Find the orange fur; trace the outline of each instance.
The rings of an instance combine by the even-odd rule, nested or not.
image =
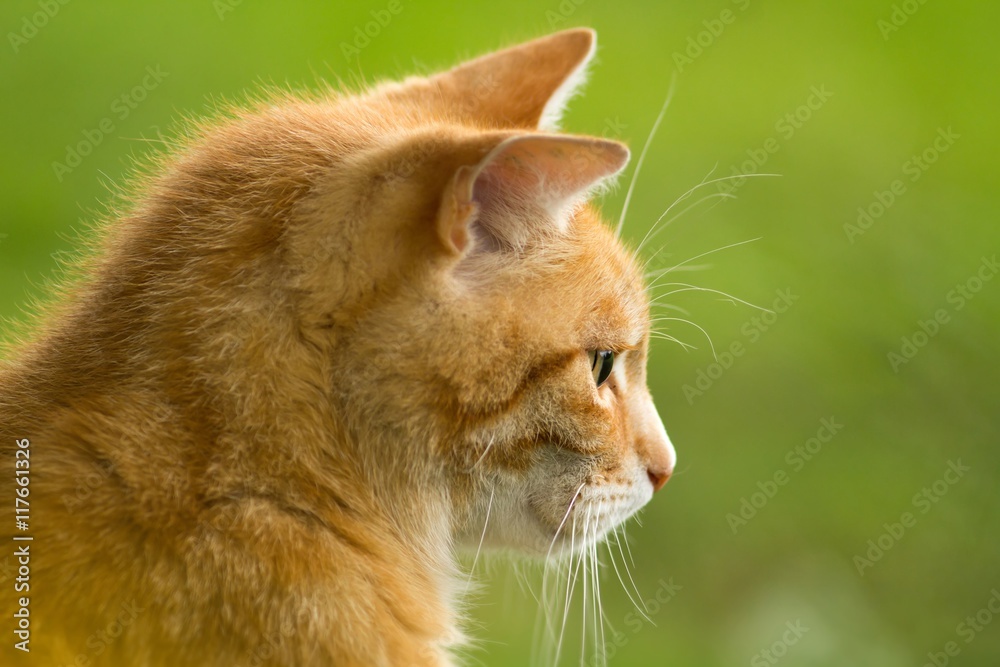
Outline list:
[[[644,383],[649,307],[634,261],[584,198],[623,166],[628,152],[615,142],[539,132],[539,122],[554,115],[551,100],[593,51],[593,32],[574,29],[481,58],[444,73],[378,87],[361,95],[274,100],[205,127],[151,178],[128,212],[110,224],[97,255],[60,305],[0,367],[0,447],[5,507],[12,499],[15,440],[31,440],[32,652],[37,664],[144,665],[450,665],[450,648],[460,645],[456,551],[479,542],[486,502],[498,498],[485,543],[544,555],[552,543],[570,549],[557,529],[569,506],[610,489],[630,500],[608,516],[606,530],[642,505],[672,469],[673,455]],[[607,384],[595,388],[588,352],[614,349],[620,360]],[[118,637],[94,639],[118,619],[127,626]],[[11,620],[15,598],[0,595],[2,617]],[[9,545],[14,513],[5,511],[2,536]]]

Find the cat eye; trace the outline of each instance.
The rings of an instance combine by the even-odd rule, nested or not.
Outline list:
[[[614,353],[609,350],[596,350],[591,352],[592,368],[592,373],[597,387],[601,387],[608,378],[613,368],[614,360]]]

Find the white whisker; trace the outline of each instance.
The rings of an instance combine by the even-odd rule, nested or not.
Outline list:
[[[691,313],[686,309],[676,305],[667,303],[659,303],[651,305],[651,310],[662,309],[675,311],[685,315],[690,315]]]
[[[733,175],[707,180],[715,168],[714,166],[707,176],[676,199],[661,215],[648,231],[642,242],[639,244],[637,252],[643,248],[644,244],[656,228],[658,223],[669,214],[670,211],[678,204],[685,200],[698,190],[713,184],[750,177],[770,177],[779,176],[779,174],[761,174]],[[735,196],[728,193],[716,193],[727,198],[734,198]]]
[[[686,343],[670,335],[660,332],[651,332],[650,335],[651,339],[657,339],[675,343],[682,347],[685,352],[689,352],[700,348]]]
[[[746,240],[727,245],[707,251],[689,258],[669,268],[651,272],[646,277],[654,277],[658,278],[677,270],[692,261],[718,252],[757,241],[763,237],[757,237],[755,238]],[[647,286],[647,290],[651,288],[655,283]]]
[[[492,447],[494,443],[495,438],[495,434],[493,434],[487,446],[483,452],[473,465],[471,469],[475,469],[485,458],[488,453]]]
[[[608,554],[618,579],[627,596],[640,614],[648,621],[652,624],[652,620],[647,616],[645,611],[641,608],[626,585],[620,573],[617,563],[614,558],[614,551],[610,545],[610,540],[608,540]],[[616,541],[618,541],[618,527],[613,532]],[[624,560],[624,553],[622,557]],[[620,541],[619,546],[620,549]]]
[[[680,201],[674,203],[656,220],[637,250],[640,253],[647,240],[651,240],[657,236],[672,223],[694,208],[706,201],[713,199],[735,199],[737,196],[726,193],[714,193],[705,196],[691,204],[672,217],[665,220],[664,219],[674,205]]]
[[[576,530],[576,514],[574,512],[571,536],[570,562],[570,566],[567,571],[567,583],[562,623],[557,643],[553,665],[558,665],[560,655],[570,608],[570,604],[575,587],[580,565],[582,560],[577,560],[576,567],[573,566]]]
[[[551,622],[553,613],[556,611],[555,604],[548,604],[548,581],[551,562],[551,557],[554,546],[570,515],[579,497],[580,492],[587,482],[584,482],[576,489],[564,515],[554,535],[544,561],[544,567],[542,589],[542,596],[546,601],[544,607],[546,618],[546,625],[549,631],[548,635],[555,640],[554,633],[555,629]],[[553,600],[557,600],[558,588],[553,594]],[[575,531],[575,516],[574,518],[574,533]],[[572,555],[570,561],[572,564]]]
[[[640,252],[650,238],[650,235],[654,233],[658,224],[669,212],[676,205],[687,198],[695,191],[706,184],[706,181],[711,177],[718,165],[717,162],[708,173],[694,186],[674,200],[667,208],[649,228],[640,243],[636,252]]]
[[[599,527],[599,522],[604,506],[604,500],[598,505],[597,516],[595,523],[595,538],[591,546],[593,581],[594,589],[595,623],[598,627],[595,630],[595,651],[597,651],[596,645],[599,633],[600,643],[599,660],[602,665],[606,665],[606,640],[604,622],[604,614],[600,588],[600,573],[598,567],[599,563],[597,547],[597,534]]]
[[[587,634],[586,629],[588,593],[588,588],[589,584],[588,577],[589,553],[586,542],[589,538],[590,526],[590,522],[593,506],[592,504],[588,504],[583,533],[583,542],[581,546],[581,559],[583,566],[582,582],[583,586],[582,617],[581,645],[580,658],[581,667],[583,667],[585,662],[586,646],[586,638]]]
[[[688,324],[702,332],[708,341],[714,358],[718,362],[718,356],[713,342],[711,337],[704,328],[684,318],[668,317],[659,317],[654,321],[676,321]]]
[[[687,265],[671,268],[670,271],[681,272],[697,272],[706,270],[712,268],[713,264],[700,264],[698,265]],[[645,272],[643,276],[645,280],[658,277],[669,270],[665,269],[657,269],[651,271]]]
[[[633,558],[628,539],[627,532],[623,526],[622,537],[623,537],[626,549],[629,555],[629,559],[633,567],[635,567],[635,563]],[[638,516],[635,516],[635,518],[638,523],[639,518]]]
[[[577,488],[563,517],[559,525],[548,550],[546,557],[546,561],[548,561],[555,543],[573,508],[578,498],[580,492],[586,484],[586,481]]]
[[[492,486],[482,533],[469,574],[466,585],[466,593],[467,593],[471,584],[480,553],[483,545],[491,513],[495,492],[495,486]]]
[[[641,152],[631,179],[617,226],[616,231],[616,236],[620,237],[623,229],[632,194],[649,148],[672,100],[674,94],[676,81],[676,72],[672,77],[666,98],[654,123],[648,136]]]
[[[739,298],[720,290],[696,286],[685,283],[674,282],[665,284],[662,286],[679,286],[683,288],[674,290],[658,296],[654,303],[659,301],[674,294],[691,291],[710,292],[726,297],[726,300],[739,303],[764,312],[773,312],[768,309]]]
[[[626,534],[623,527],[621,535],[623,539],[618,539],[616,534],[616,541],[618,545],[619,551],[622,557],[622,561],[623,567],[635,593],[638,600],[642,603],[642,607],[645,612],[644,616],[652,622],[648,617],[648,609],[640,594],[629,569],[628,563],[625,560],[625,554],[622,550],[621,542],[624,541],[629,554],[629,559],[632,560],[632,557]],[[633,560],[631,565],[635,567]]]

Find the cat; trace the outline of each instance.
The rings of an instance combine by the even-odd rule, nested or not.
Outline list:
[[[590,29],[571,29],[483,56],[436,75],[380,84],[357,94],[323,91],[306,96],[278,95],[201,125],[146,178],[126,210],[108,223],[76,279],[0,366],[0,419],[5,551],[27,548],[27,589],[0,596],[3,623],[28,633],[29,665],[447,666],[464,642],[460,550],[484,549],[558,558],[592,545],[649,501],[671,475],[676,457],[646,385],[650,306],[637,262],[588,201],[626,166],[630,152],[617,141],[557,133],[561,110],[583,81],[597,38]],[[14,492],[30,504],[25,530],[15,530]]]

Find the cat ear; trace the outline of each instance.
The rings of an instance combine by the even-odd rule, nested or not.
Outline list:
[[[494,128],[523,128],[556,130],[564,108],[586,79],[586,68],[596,49],[596,34],[592,29],[578,28],[564,31],[477,58],[428,79],[405,82],[400,92],[413,99],[440,109],[449,116],[471,121]]]
[[[594,138],[559,135],[528,134],[507,138],[490,151],[477,165],[459,167],[445,190],[438,217],[438,232],[446,248],[457,255],[467,254],[474,249],[522,248],[533,236],[565,233],[575,207],[584,201],[592,192],[624,167],[629,157],[628,147],[618,142]]]

